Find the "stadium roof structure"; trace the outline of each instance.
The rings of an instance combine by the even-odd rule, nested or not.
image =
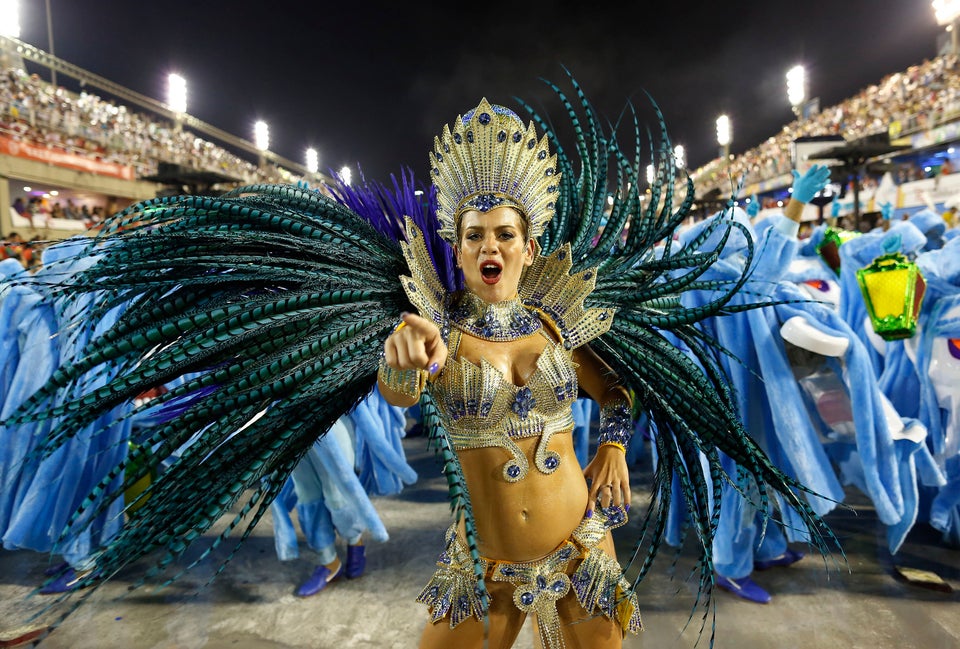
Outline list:
[[[216,172],[196,169],[172,163],[159,163],[157,174],[145,177],[144,180],[160,183],[166,186],[171,187],[190,194],[210,194],[213,186],[220,184],[237,184],[242,180]]]
[[[841,163],[832,167],[831,175],[834,181],[841,180],[837,176],[845,178],[854,175],[858,176],[864,171],[870,162],[884,156],[911,148],[909,145],[892,144],[888,133],[878,133],[847,142],[842,145],[828,148],[811,155],[808,160],[835,161]],[[853,182],[853,200],[854,217],[860,217],[859,183]]]

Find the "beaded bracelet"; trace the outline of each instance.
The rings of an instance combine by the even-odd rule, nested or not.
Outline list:
[[[387,364],[385,358],[381,355],[378,370],[378,376],[383,385],[394,392],[418,399],[426,384],[428,376],[427,371],[414,369],[408,370],[398,370],[391,367]]]
[[[617,400],[601,406],[599,434],[598,438],[599,446],[611,445],[619,448],[626,453],[633,431],[633,424],[628,403],[624,400]]]

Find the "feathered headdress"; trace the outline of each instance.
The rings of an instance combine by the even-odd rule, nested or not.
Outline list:
[[[532,121],[526,128],[514,112],[483,99],[476,108],[456,120],[453,128],[445,126],[441,135],[435,138],[433,153],[429,156],[433,183],[438,190],[440,236],[452,244],[456,244],[458,222],[463,212],[473,209],[485,212],[497,207],[508,206],[517,209],[525,217],[529,236],[535,238],[541,234],[554,214],[559,178],[556,168],[556,156],[550,154],[547,137],[538,138]]]

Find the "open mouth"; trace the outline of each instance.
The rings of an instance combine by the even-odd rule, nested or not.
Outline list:
[[[482,278],[485,283],[490,284],[494,284],[498,282],[502,273],[502,267],[497,262],[484,262],[480,268]]]

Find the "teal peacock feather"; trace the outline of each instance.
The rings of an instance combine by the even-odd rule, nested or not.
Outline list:
[[[640,408],[648,413],[654,431],[658,460],[650,506],[641,521],[641,535],[625,565],[640,564],[633,587],[648,573],[664,539],[666,515],[673,498],[674,481],[684,503],[699,551],[699,589],[690,617],[702,605],[705,625],[712,608],[710,596],[714,585],[712,554],[713,537],[719,520],[721,486],[727,481],[737,484],[736,476],[728,476],[720,463],[720,453],[731,458],[753,486],[744,496],[766,513],[772,491],[799,513],[809,529],[812,544],[824,554],[840,544],[806,500],[811,491],[773,465],[741,425],[718,355],[728,353],[696,326],[703,319],[772,304],[759,294],[752,303],[728,305],[750,277],[746,272],[733,282],[707,281],[699,279],[717,259],[729,235],[738,225],[730,219],[719,219],[679,251],[673,249],[672,234],[690,215],[694,193],[690,177],[680,178],[662,113],[649,95],[657,132],[647,132],[644,146],[636,110],[631,105],[615,123],[603,124],[578,84],[571,80],[574,98],[550,83],[573,126],[578,159],[574,161],[549,129],[549,122],[530,106],[522,104],[538,126],[549,131],[562,176],[557,201],[557,214],[540,243],[547,252],[568,241],[572,243],[573,271],[596,267],[596,287],[586,305],[617,309],[610,331],[590,344],[636,396]],[[713,294],[712,301],[696,308],[683,307],[677,296],[693,289]],[[645,152],[654,170],[652,183],[640,176]],[[618,143],[618,131],[626,131],[633,155]],[[678,185],[686,191],[679,206],[674,206],[674,190]],[[747,260],[756,253],[748,236]]]
[[[291,470],[318,437],[373,387],[381,347],[399,312],[410,309],[397,278],[407,270],[397,240],[384,236],[352,210],[320,193],[292,187],[263,185],[244,188],[218,198],[184,197],[149,200],[113,216],[79,254],[97,261],[62,285],[50,284],[44,290],[68,296],[95,294],[98,300],[85,317],[94,317],[122,304],[126,307],[115,327],[88,344],[72,364],[63,365],[4,425],[55,417],[58,425],[34,450],[38,458],[46,457],[117,404],[127,402],[149,388],[171,384],[171,390],[132,412],[156,408],[167,418],[108,472],[71,518],[60,540],[90,524],[112,501],[166,459],[170,464],[127,510],[130,521],[116,538],[94,556],[96,576],[108,577],[145,556],[153,556],[153,564],[140,581],[161,579],[193,544],[202,550],[184,569],[206,558],[234,532],[240,545],[267,510]],[[85,375],[119,369],[102,387],[85,393],[77,390]],[[204,534],[222,520],[225,530],[211,537]],[[220,571],[237,548],[221,559]]]

